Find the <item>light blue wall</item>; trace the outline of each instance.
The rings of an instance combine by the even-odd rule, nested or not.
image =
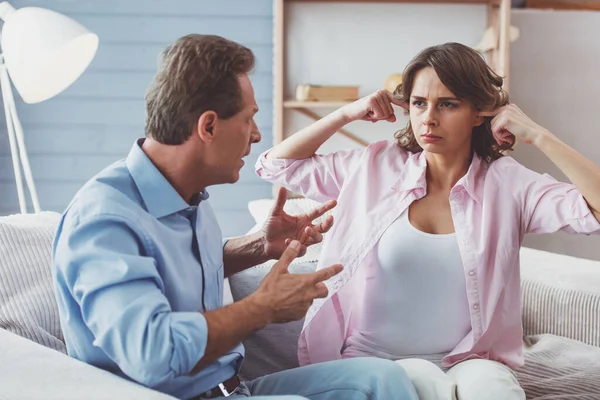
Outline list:
[[[242,171],[242,176],[238,184],[215,187],[210,190],[212,203],[220,221],[225,235],[242,234],[253,225],[246,204],[252,199],[270,197],[272,187],[256,177],[252,169],[256,156],[272,142],[272,0],[12,0],[14,7],[37,6],[52,9],[72,17],[100,36],[100,47],[92,64],[79,80],[57,97],[36,105],[24,104],[16,94],[18,111],[24,128],[28,153],[42,208],[61,212],[82,184],[105,166],[126,155],[135,139],[142,136],[145,118],[144,93],[156,69],[156,62],[159,52],[174,39],[189,33],[207,33],[220,35],[239,42],[251,48],[257,56],[257,67],[252,77],[260,110],[257,121],[263,135],[263,142],[253,148],[252,157]],[[18,204],[4,116],[1,112],[0,141],[0,215],[18,212]]]

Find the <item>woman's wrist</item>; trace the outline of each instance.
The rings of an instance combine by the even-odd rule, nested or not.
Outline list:
[[[549,145],[556,141],[557,139],[553,134],[544,128],[540,127],[535,134],[532,143],[539,149],[543,151]]]
[[[348,107],[351,105],[346,105],[333,112],[335,116],[336,120],[338,120],[342,125],[340,126],[344,126],[354,121],[356,119],[352,117],[350,112],[348,112]]]

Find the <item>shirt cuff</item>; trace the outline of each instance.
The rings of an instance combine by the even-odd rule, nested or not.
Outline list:
[[[179,375],[185,375],[190,374],[192,370],[205,354],[208,340],[208,326],[205,317],[199,312],[173,312],[171,315],[171,323],[173,346],[175,350],[171,362],[171,366],[172,370],[177,371]]]

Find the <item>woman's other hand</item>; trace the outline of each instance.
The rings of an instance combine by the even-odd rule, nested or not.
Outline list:
[[[500,144],[513,141],[512,135],[527,143],[537,145],[541,138],[549,132],[546,129],[537,124],[528,117],[519,107],[514,104],[509,104],[492,111],[484,111],[479,113],[479,116],[486,117],[493,117],[491,121],[491,128],[495,139]]]

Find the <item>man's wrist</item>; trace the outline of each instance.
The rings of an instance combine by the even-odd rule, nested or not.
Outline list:
[[[274,319],[274,312],[268,301],[265,298],[263,294],[259,291],[258,291],[241,300],[245,303],[244,305],[247,312],[258,325],[258,330],[272,323]]]
[[[258,263],[262,263],[272,259],[267,253],[267,243],[266,232],[261,229],[260,231],[254,234],[253,242],[255,245],[257,250],[256,254],[258,258]]]

